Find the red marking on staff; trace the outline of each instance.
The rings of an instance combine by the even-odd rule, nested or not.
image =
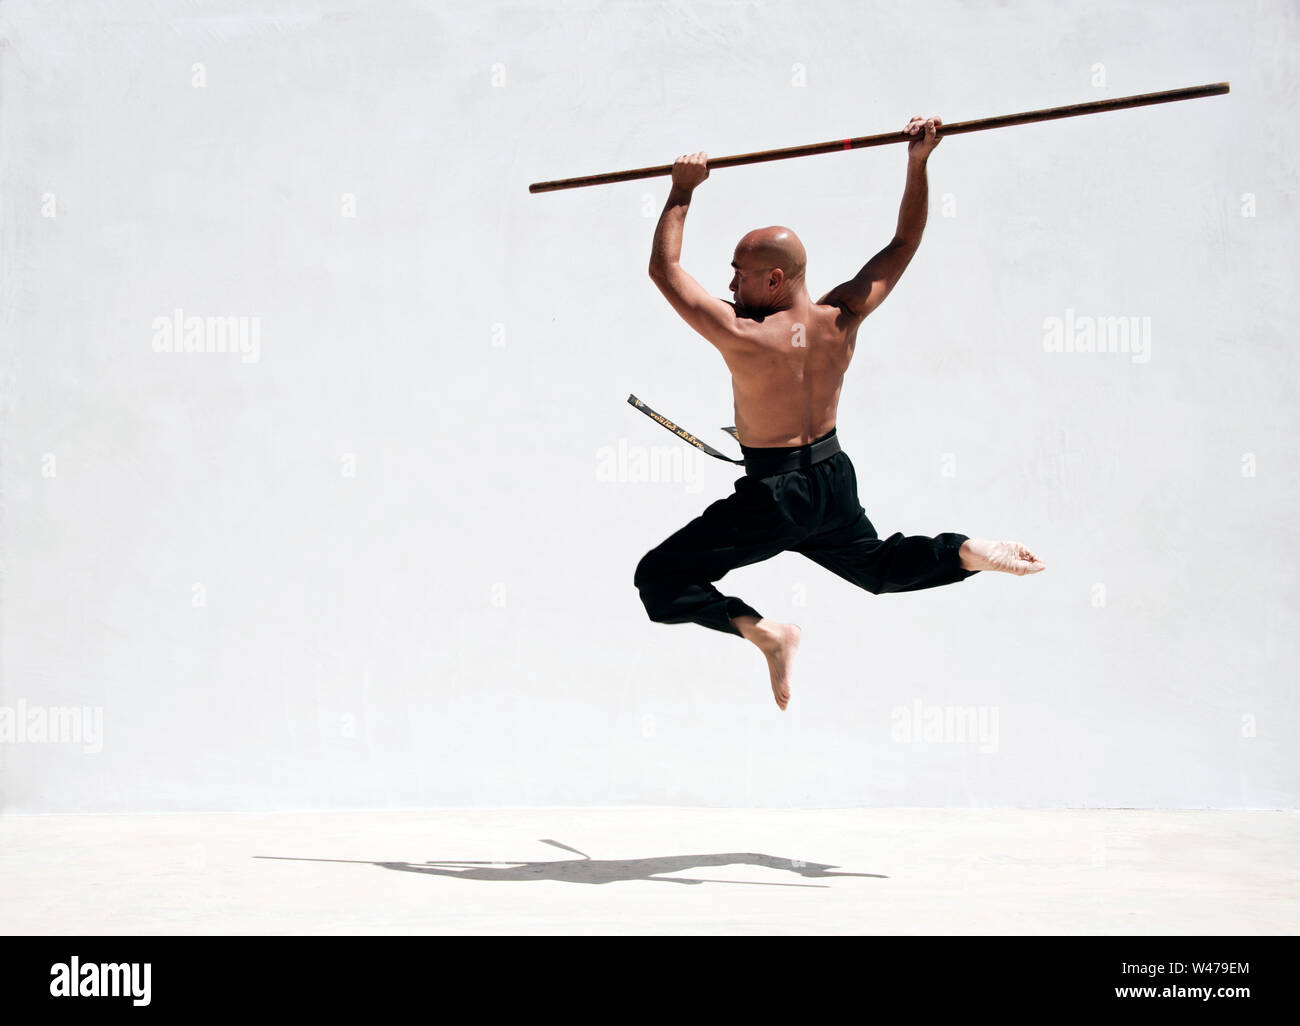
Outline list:
[[[847,150],[851,148],[850,144],[852,139],[846,138],[843,142],[843,149]]]

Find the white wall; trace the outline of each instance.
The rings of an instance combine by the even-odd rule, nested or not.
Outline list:
[[[1297,12],[1294,4],[789,3],[371,4],[358,0],[52,5],[26,1],[0,5],[0,237],[3,241],[3,705],[16,718],[87,706],[103,733],[87,742],[32,740],[33,720],[0,744],[2,806],[25,812],[559,804],[1297,807],[1297,645],[1296,178]],[[864,327],[838,422],[878,530],[1021,538],[1050,565],[1031,580],[986,574],[937,592],[872,597],[793,554],[728,575],[722,589],[805,629],[789,712],[773,705],[761,656],[740,638],[647,620],[631,581],[639,556],[733,487],[735,469],[694,453],[624,402],[630,391],[732,454],[730,383],[717,353],[678,320],[644,274],[667,179],[530,196],[531,181],[891,130],[919,112],[954,120],[1230,79],[1229,96],[952,138],[930,160],[931,224],[904,282]],[[751,227],[787,223],[805,240],[814,294],[850,275],[891,236],[905,169],[898,146],[716,172],[698,192],[686,226],[684,265],[724,297],[734,242]],[[1151,354],[1044,352],[1044,324],[1073,315],[1150,318]],[[154,318],[187,315],[258,318],[257,353],[156,353]],[[996,742],[905,741],[897,733],[918,706],[978,709],[996,718]],[[604,480],[605,456],[621,450],[689,455],[676,482]]]

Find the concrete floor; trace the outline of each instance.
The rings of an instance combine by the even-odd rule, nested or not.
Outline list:
[[[628,808],[49,816],[0,816],[0,934],[89,934],[1300,934],[1300,814],[1292,812],[870,809],[777,810],[632,807]]]

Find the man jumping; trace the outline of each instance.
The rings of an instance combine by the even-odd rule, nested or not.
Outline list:
[[[1026,576],[1046,568],[1023,544],[944,533],[934,537],[894,535],[881,540],[858,500],[855,470],[836,435],[837,404],[861,323],[892,291],[919,246],[928,211],[927,159],[938,143],[939,118],[915,118],[908,123],[907,175],[895,237],[852,278],[813,303],[804,280],[806,253],[795,233],[784,227],[758,228],[744,236],[734,250],[733,304],[711,296],[680,264],[683,225],[694,189],[709,176],[706,153],[681,156],[674,162],[670,194],[655,231],[649,275],[680,316],[719,350],[732,375],[735,425],[747,475],[734,482],[734,493],[709,505],[701,515],[644,555],[633,579],[652,622],[693,623],[746,638],[764,652],[777,705],[784,711],[790,698],[791,664],[800,639],[800,627],[768,620],[739,598],[722,595],[713,585],[729,571],[789,551],[799,552],[841,577],[875,594],[917,590],[955,583],[986,569]]]

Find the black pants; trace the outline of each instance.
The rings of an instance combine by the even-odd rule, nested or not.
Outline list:
[[[734,483],[734,493],[713,503],[699,516],[645,555],[636,568],[634,582],[652,622],[694,623],[726,633],[741,635],[730,618],[745,615],[762,616],[742,599],[721,594],[713,584],[734,568],[761,562],[784,551],[797,552],[873,594],[919,590],[959,582],[978,572],[961,568],[959,550],[967,535],[949,532],[932,537],[895,534],[881,540],[858,500],[855,469],[844,451],[802,469],[761,477],[763,462],[808,447],[742,448],[747,473]]]

